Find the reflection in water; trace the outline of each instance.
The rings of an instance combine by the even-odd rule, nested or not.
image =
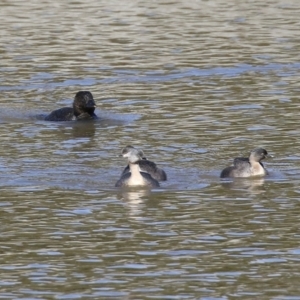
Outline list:
[[[126,207],[129,209],[129,214],[131,218],[137,219],[141,213],[144,202],[148,200],[151,193],[151,189],[133,188],[129,188],[131,189],[122,190],[119,199],[124,202]]]
[[[82,138],[89,137],[94,137],[95,135],[96,129],[99,128],[100,130],[100,126],[94,121],[81,121],[75,122],[77,121],[73,122],[72,123],[72,134],[73,138],[79,138],[84,137]]]
[[[236,178],[233,180],[221,180],[221,183],[224,188],[229,188],[229,189],[246,191],[251,193],[252,194],[257,194],[264,193],[265,191],[264,182],[265,184],[265,178]]]

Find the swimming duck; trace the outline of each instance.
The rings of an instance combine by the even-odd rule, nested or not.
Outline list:
[[[257,148],[250,152],[249,158],[239,157],[234,159],[233,166],[228,167],[223,170],[220,175],[221,178],[236,177],[245,177],[260,176],[264,176],[268,174],[267,170],[264,167],[261,161],[262,160],[268,156],[268,154],[266,150],[262,148]]]
[[[145,172],[150,174],[152,178],[156,179],[158,181],[165,181],[167,180],[167,176],[164,170],[157,167],[157,166],[154,162],[147,160],[147,159],[144,155],[143,151],[138,149],[140,160],[137,161],[141,171]],[[128,164],[123,171],[121,175],[121,176],[125,174],[126,173],[130,172],[130,169]],[[134,148],[132,146],[128,146],[126,147],[130,147]]]
[[[157,180],[153,178],[150,174],[142,171],[141,170],[139,166],[139,161],[142,160],[142,152],[135,148],[131,146],[126,146],[122,151],[122,156],[129,159],[128,160],[130,172],[125,173],[121,175],[121,177],[114,186],[119,187],[140,186],[153,187],[159,187],[159,184]]]
[[[52,111],[49,115],[45,117],[45,120],[50,121],[70,121],[74,119],[79,120],[89,120],[98,118],[94,112],[96,105],[94,101],[93,96],[90,91],[79,91],[75,96],[73,103],[73,107],[65,107]]]

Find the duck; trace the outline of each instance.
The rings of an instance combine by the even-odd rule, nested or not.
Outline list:
[[[268,175],[268,171],[265,168],[261,161],[267,157],[268,157],[268,153],[265,149],[261,148],[256,148],[250,152],[249,158],[243,157],[239,157],[235,158],[233,162],[233,166],[228,167],[223,170],[220,175],[220,178],[240,178],[258,176],[264,176]]]
[[[99,119],[94,112],[96,105],[92,93],[88,91],[78,91],[75,96],[72,107],[64,107],[53,111],[43,119],[49,121],[61,121],[82,120],[86,120]]]
[[[116,182],[115,187],[126,187],[141,186],[145,187],[156,188],[160,186],[158,181],[152,177],[149,173],[144,172],[140,169],[139,162],[142,159],[143,153],[139,150],[131,146],[127,146],[122,149],[121,156],[128,159],[128,163],[130,172],[125,173],[121,175],[120,179]]]
[[[148,160],[145,156],[143,151],[138,149],[140,160],[137,161],[141,171],[145,172],[151,175],[151,177],[157,180],[158,181],[166,181],[167,179],[167,175],[165,171],[157,166],[154,162]],[[131,171],[128,164],[124,169],[121,175],[121,176]],[[132,146],[128,146],[126,147],[130,147],[134,148]]]

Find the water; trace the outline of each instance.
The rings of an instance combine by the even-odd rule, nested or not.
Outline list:
[[[300,91],[298,81],[300,67],[298,38],[300,6],[297,0],[279,1],[126,1],[25,1],[12,0],[0,3],[0,90],[1,94],[0,129],[1,142],[0,155],[0,214],[1,218],[0,299],[201,299],[205,300],[236,299],[258,299],[291,300],[300,299],[299,286],[299,191],[300,175],[298,97]],[[122,148],[129,144],[142,148],[149,159],[154,161],[168,173],[168,181],[161,184],[162,188],[151,191],[136,189],[121,192],[113,187],[127,162],[118,156]],[[91,90],[98,105],[96,112],[101,121],[87,123],[56,123],[39,120],[34,117],[71,104],[75,93],[80,90]],[[271,175],[267,179],[219,181],[220,170],[231,164],[233,157],[244,156],[255,147],[264,147],[274,157],[264,162]]]

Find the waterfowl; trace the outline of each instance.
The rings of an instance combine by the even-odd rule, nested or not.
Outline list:
[[[155,179],[148,173],[141,171],[140,167],[139,166],[139,162],[142,158],[141,151],[131,146],[126,146],[122,151],[122,156],[128,159],[128,161],[130,172],[124,173],[121,177],[116,183],[115,186],[118,187],[144,186],[147,187],[159,187],[159,182]]]
[[[73,107],[64,107],[53,111],[47,116],[45,118],[46,121],[70,121],[74,119],[77,120],[89,120],[98,118],[94,113],[96,105],[94,101],[92,93],[88,91],[79,91],[75,95],[73,103]]]
[[[158,181],[165,181],[167,180],[167,176],[164,170],[158,167],[157,166],[154,162],[147,160],[147,159],[144,155],[143,151],[142,150],[138,150],[140,159],[137,162],[139,166],[141,171],[145,172],[151,175],[151,177],[157,180]],[[121,175],[123,175],[131,171],[128,164],[124,169]],[[132,146],[128,146],[126,147],[130,147],[134,148]]]
[[[241,157],[235,158],[233,162],[233,166],[228,167],[223,170],[220,175],[221,178],[236,177],[245,177],[260,176],[264,176],[268,174],[268,173],[261,161],[262,160],[268,156],[268,154],[266,150],[262,148],[257,148],[250,152],[249,158]]]

